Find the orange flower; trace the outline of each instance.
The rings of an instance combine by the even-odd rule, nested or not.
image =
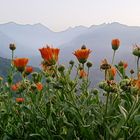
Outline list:
[[[123,66],[125,69],[128,67],[128,64],[125,62],[124,61]]]
[[[60,49],[51,47],[47,45],[47,47],[44,47],[38,50],[40,51],[42,57],[48,66],[50,66],[55,65],[58,60],[58,57]]]
[[[13,61],[14,66],[19,70],[17,71],[23,72],[27,64],[29,59],[27,58],[15,58]]]
[[[136,80],[135,86],[139,89],[140,89],[140,80]]]
[[[40,83],[36,83],[37,90],[40,91],[43,89],[43,85],[39,82]]]
[[[116,75],[116,68],[115,67],[111,67],[111,72],[113,77],[117,76]]]
[[[27,68],[26,66],[25,73],[27,75],[28,75],[33,72],[33,67],[29,66]]]
[[[115,51],[119,48],[120,44],[120,40],[118,39],[113,39],[111,45],[112,43],[112,49]]]
[[[19,103],[20,103],[24,102],[24,98],[16,98],[16,102]]]
[[[80,78],[84,78],[87,77],[87,74],[83,69],[79,71],[79,74]]]
[[[109,78],[110,80],[114,80],[114,78],[116,75],[116,68],[114,67],[112,67],[108,70],[109,74]]]
[[[91,52],[91,50],[86,48],[87,47],[82,48],[77,50],[73,53],[77,58],[80,63],[84,64],[87,60],[89,56],[89,55]]]
[[[20,85],[20,83],[17,83],[13,85],[12,84],[11,88],[13,91],[17,91],[19,89]]]

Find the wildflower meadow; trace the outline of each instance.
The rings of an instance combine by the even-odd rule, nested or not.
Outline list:
[[[98,83],[97,87],[90,87],[90,81],[95,78],[89,76],[91,69],[94,69],[94,59],[92,63],[87,59],[92,55],[92,50],[88,49],[88,47],[84,45],[80,48],[71,53],[77,58],[77,63],[70,59],[68,67],[64,65],[58,64],[60,49],[48,45],[38,50],[42,58],[41,67],[41,71],[34,71],[33,67],[28,66],[29,58],[16,58],[14,53],[16,48],[15,44],[10,44],[9,48],[11,51],[11,64],[8,76],[5,82],[4,77],[0,77],[0,140],[139,140],[140,138],[140,72],[139,68],[140,50],[140,45],[135,45],[132,51],[132,55],[136,57],[136,62],[135,67],[128,70],[128,63],[122,60],[118,64],[114,64],[115,56],[119,47],[121,47],[119,39],[113,39],[111,43],[110,49],[112,49],[112,61],[105,58],[102,59],[100,65],[101,74],[105,75],[103,80]],[[19,74],[22,77],[20,81],[15,82],[15,75]],[[75,71],[73,77],[72,75],[73,71]]]

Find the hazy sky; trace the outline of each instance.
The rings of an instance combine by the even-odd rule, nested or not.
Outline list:
[[[114,21],[129,25],[135,25],[140,26],[140,0],[0,0],[0,23],[3,23],[12,21],[23,24],[28,24],[41,23],[53,30],[56,31],[64,30],[70,26],[72,27],[80,25],[88,26],[98,24],[106,23],[110,22],[114,22]]]

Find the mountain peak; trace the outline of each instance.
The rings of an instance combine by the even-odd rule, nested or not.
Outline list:
[[[53,31],[44,25],[40,23],[35,23],[37,24],[33,24],[34,27],[39,29],[46,30],[46,29],[51,32],[53,32]]]
[[[8,22],[6,23],[1,24],[3,25],[17,25],[17,23],[13,22]]]

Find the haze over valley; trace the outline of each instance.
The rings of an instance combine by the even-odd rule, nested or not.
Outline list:
[[[12,22],[8,22],[10,23],[0,24],[0,56],[4,58],[11,58],[11,53],[9,49],[9,43],[15,43],[17,48],[15,52],[15,57],[30,57],[30,65],[40,67],[41,60],[42,60],[38,49],[48,44],[60,48],[60,52],[59,63],[62,64],[67,64],[71,59],[75,59],[77,61],[72,53],[77,49],[78,49],[84,44],[93,51],[89,59],[94,65],[92,69],[92,75],[98,75],[98,81],[100,76],[102,79],[101,73],[99,70],[99,66],[102,59],[106,58],[110,60],[112,57],[111,40],[114,38],[119,38],[121,41],[121,45],[119,49],[116,54],[116,58],[117,62],[121,60],[129,61],[129,66],[132,66],[136,59],[131,54],[134,43],[139,44],[140,42],[140,27],[136,26],[129,26],[125,25],[115,22],[106,24],[106,23],[99,25],[93,25],[89,27],[77,26],[73,28],[69,28],[66,30],[59,32],[55,32],[51,30],[45,26],[39,23],[32,25],[29,24],[23,25]]]

